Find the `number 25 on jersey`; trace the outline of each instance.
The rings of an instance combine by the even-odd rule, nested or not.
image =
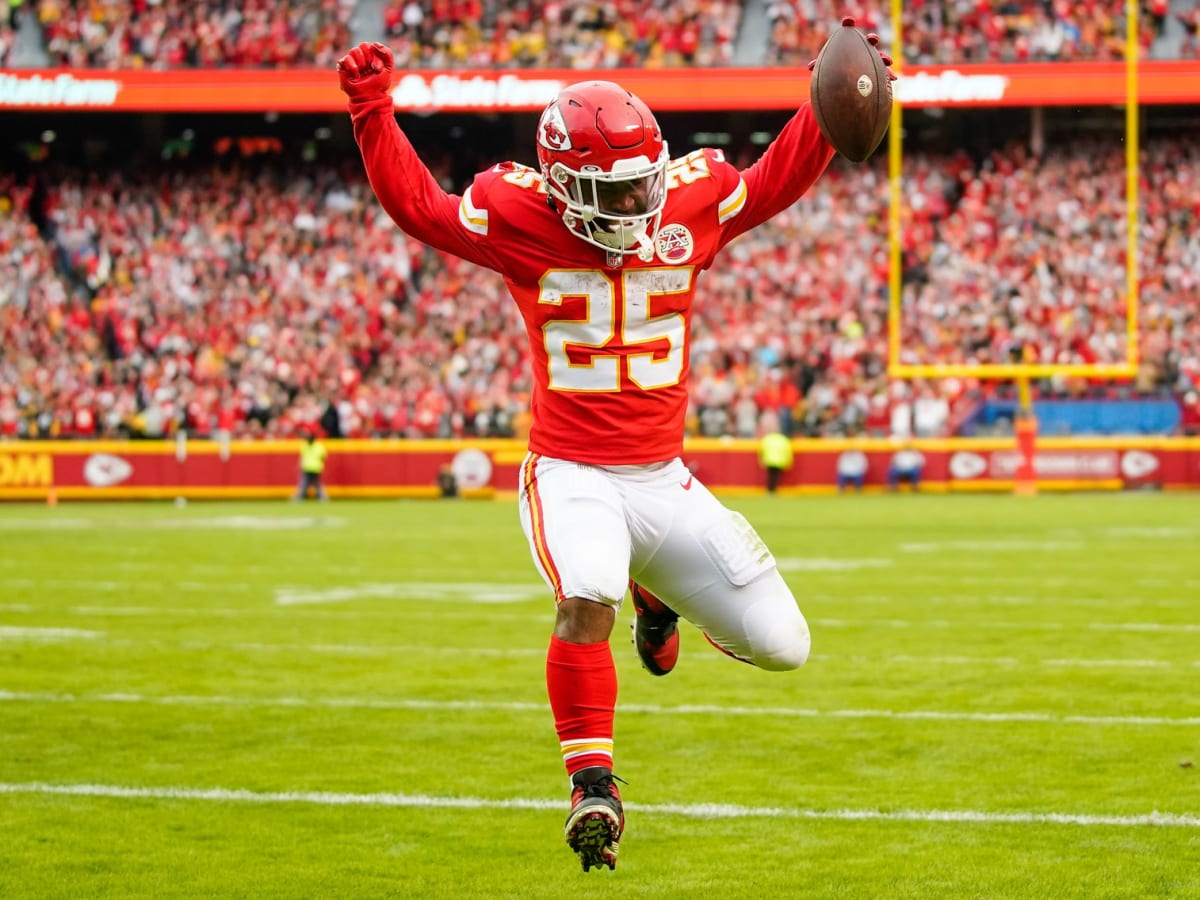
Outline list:
[[[645,391],[677,385],[682,374],[684,362],[685,318],[679,311],[651,318],[649,314],[652,297],[669,294],[685,294],[691,289],[694,269],[686,266],[626,270],[621,273],[621,290],[600,270],[550,270],[542,279],[538,303],[560,306],[565,298],[584,298],[587,315],[582,319],[555,319],[543,325],[544,341],[549,363],[549,389],[562,391],[615,392],[620,391],[623,361],[630,381]],[[585,363],[573,363],[568,354],[568,348],[595,349]],[[608,351],[616,344],[629,349],[641,344],[654,344],[645,352],[620,355]],[[665,356],[661,355],[664,340],[668,348]]]

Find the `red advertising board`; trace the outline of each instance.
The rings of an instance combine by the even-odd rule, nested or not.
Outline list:
[[[541,110],[564,85],[592,76],[620,81],[658,111],[787,110],[808,97],[809,72],[803,67],[764,68],[693,69],[531,70],[425,70],[399,73],[393,94],[397,111],[512,112]],[[71,70],[0,69],[0,109],[159,112],[338,112],[346,108],[333,71],[323,69]],[[1123,63],[1052,63],[906,67],[895,87],[898,100],[907,107],[1109,105],[1126,103],[1127,72]],[[1200,67],[1193,61],[1142,61],[1137,70],[1138,100],[1144,104],[1183,104],[1200,102]]]
[[[228,445],[196,440],[187,444],[166,442],[17,442],[0,444],[0,500],[286,497],[296,489],[299,442],[235,443]],[[332,441],[324,482],[332,496],[355,497],[436,496],[436,477],[442,465],[451,464],[464,491],[480,494],[515,494],[525,446],[515,441]],[[1045,490],[1200,489],[1200,438],[1133,438],[1041,440],[1033,462],[1038,487]],[[921,489],[935,491],[1011,491],[1020,454],[1011,440],[950,439],[915,442],[926,458]],[[692,440],[687,443],[683,459],[707,485],[717,490],[763,491],[764,479],[753,441]],[[838,456],[852,444],[847,441],[796,440],[795,464],[780,486],[783,493],[820,493],[834,490]],[[895,445],[885,439],[854,442],[868,456],[867,490],[882,490]]]

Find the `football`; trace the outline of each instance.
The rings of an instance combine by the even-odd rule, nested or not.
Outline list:
[[[843,24],[827,40],[813,65],[810,93],[812,107],[820,131],[841,155],[854,162],[862,162],[869,158],[880,142],[889,124],[892,105],[892,90],[887,65],[862,32],[852,25]]]

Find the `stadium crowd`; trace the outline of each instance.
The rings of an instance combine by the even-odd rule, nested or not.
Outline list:
[[[52,67],[91,68],[267,67],[304,66],[332,68],[351,41],[349,22],[357,0],[289,0],[285,4],[266,0],[46,0],[20,0],[10,5],[7,42],[0,36],[0,47],[13,44],[13,32],[22,25],[24,16],[37,25],[47,62]]]
[[[530,389],[519,317],[498,276],[425,248],[396,230],[380,212],[356,165],[289,168],[262,160],[199,167],[178,162],[123,175],[48,168],[34,181],[0,173],[0,437],[227,433],[238,438],[296,434],[315,426],[338,436],[511,435],[524,429]],[[691,431],[707,435],[754,435],[765,413],[779,415],[786,431],[797,435],[949,433],[992,387],[971,379],[899,382],[886,375],[888,306],[887,181],[883,160],[862,168],[834,165],[802,202],[734,243],[700,283],[693,328]],[[1014,145],[977,164],[963,154],[906,156],[903,241],[903,348],[911,362],[1122,361],[1127,353],[1125,325],[1123,150],[1114,144],[1080,144],[1036,162]],[[1148,141],[1142,152],[1140,375],[1128,384],[1057,378],[1038,385],[1046,394],[1178,396],[1194,407],[1200,367],[1200,151],[1187,139]]]
[[[881,0],[848,4],[839,0],[775,0],[749,13],[741,0],[688,0],[667,4],[643,0],[387,0],[376,22],[356,21],[355,36],[385,39],[396,53],[398,68],[619,67],[723,66],[735,63],[735,48],[744,15],[761,16],[762,44],[745,48],[738,65],[805,65],[847,11],[894,49],[890,4]],[[8,21],[0,22],[0,65],[8,58],[16,30],[25,18],[37,30],[49,65],[99,68],[257,66],[330,66],[349,45],[357,0],[244,0],[11,0]],[[1125,56],[1124,0],[984,0],[968,3],[945,0],[907,0],[902,13],[903,59],[909,63],[940,64],[979,62],[1118,60]],[[1138,53],[1159,58],[1196,58],[1200,4],[1197,0],[1140,0]]]
[[[1008,62],[1122,60],[1126,50],[1125,0],[1001,0],[965,3],[905,1],[901,18],[903,48],[896,48],[896,55],[913,64],[953,64],[977,62]],[[768,64],[803,65],[811,58],[811,48],[821,46],[845,5],[829,0],[774,0],[766,11],[772,29],[767,58]],[[1170,0],[1142,0],[1139,6],[1137,43],[1140,57],[1185,58],[1196,56],[1194,23],[1200,7],[1194,0],[1177,0],[1174,12]],[[894,46],[889,3],[851,4],[861,26],[879,33],[887,46]]]
[[[477,0],[451,2],[392,0],[385,14],[386,35],[400,68],[461,68],[555,67],[578,68],[709,66],[730,64],[742,13],[741,0],[686,0],[668,5],[650,0],[611,0],[607,2],[574,2],[570,0],[527,0],[517,3]]]

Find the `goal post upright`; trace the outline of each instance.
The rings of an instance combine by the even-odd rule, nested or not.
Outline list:
[[[898,98],[893,97],[888,133],[889,209],[888,221],[889,271],[888,356],[889,368],[900,363],[901,339],[900,323],[902,310],[901,294],[902,290],[901,228],[902,192],[902,104]],[[902,22],[903,0],[891,0],[891,9],[893,37],[893,68],[898,77],[902,77],[904,48],[902,42]]]
[[[1013,492],[1028,494],[1037,492],[1033,471],[1036,429],[1030,381],[1053,377],[1098,378],[1131,378],[1136,374],[1139,362],[1139,263],[1138,256],[1140,127],[1138,89],[1139,19],[1138,0],[1124,0],[1126,27],[1124,39],[1125,61],[1125,176],[1126,210],[1125,222],[1126,360],[1113,363],[905,363],[902,357],[903,273],[902,245],[903,159],[903,105],[899,97],[894,100],[889,124],[888,155],[889,196],[888,349],[888,374],[890,378],[938,380],[952,377],[1012,381],[1018,389],[1018,414],[1014,421],[1015,439],[1022,461]],[[894,70],[902,77],[904,49],[902,38],[903,0],[891,0]]]
[[[1127,230],[1126,274],[1127,304],[1127,359],[1130,369],[1136,371],[1139,360],[1139,325],[1138,321],[1139,291],[1138,228],[1140,132],[1138,77],[1140,45],[1138,30],[1139,17],[1138,0],[1125,0],[1126,18],[1125,53],[1125,118]]]

